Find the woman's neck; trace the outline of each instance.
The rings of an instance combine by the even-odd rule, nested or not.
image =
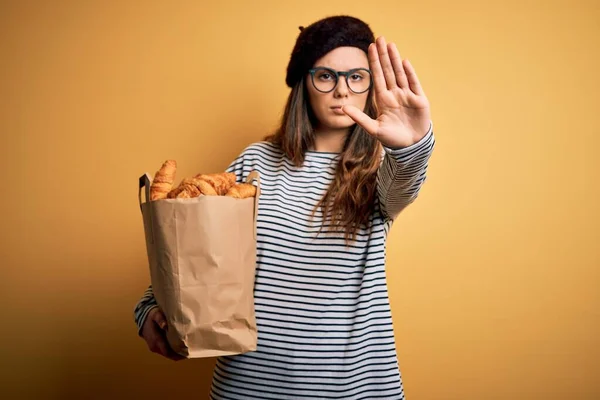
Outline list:
[[[313,148],[308,150],[319,152],[327,152],[338,153],[342,152],[349,129],[341,129],[337,130],[333,129],[327,130],[315,130],[315,139]]]

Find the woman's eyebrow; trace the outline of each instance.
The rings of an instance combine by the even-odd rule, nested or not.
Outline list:
[[[347,69],[343,70],[339,70],[329,66],[321,65],[319,65],[314,67],[315,68],[325,68],[333,70],[339,72],[345,72],[357,69],[369,69],[368,65],[367,67],[360,66],[358,67],[354,67]]]

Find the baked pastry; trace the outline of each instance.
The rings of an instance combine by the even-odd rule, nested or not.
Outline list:
[[[236,181],[236,177],[234,173],[218,173],[214,174],[198,174],[193,177],[207,182],[214,188],[218,195],[225,195],[228,191],[230,187],[234,185]]]
[[[247,183],[239,183],[241,184],[236,184],[230,188],[226,194],[228,196],[241,199],[245,198],[254,197],[257,191],[255,186],[251,184]]]
[[[153,180],[151,184],[150,195],[150,200],[152,201],[166,198],[168,193],[171,191],[173,184],[177,167],[176,160],[168,160],[163,163],[160,169],[156,172]]]
[[[213,196],[228,196],[241,199],[256,196],[257,190],[254,185],[247,183],[236,183],[236,176],[234,173],[226,172],[210,174],[198,174],[190,178],[184,178],[177,187],[173,187],[173,184],[177,165],[175,160],[167,160],[156,173],[151,185],[150,194],[151,200],[156,200],[168,198],[194,198],[202,195]]]
[[[170,192],[167,197],[170,198],[190,198],[197,197],[202,194],[199,188],[195,184],[187,182],[181,184]]]
[[[216,191],[212,185],[208,182],[197,178],[185,178],[179,185],[168,194],[167,198],[186,198],[197,197],[201,195],[210,195],[214,196],[218,195]]]

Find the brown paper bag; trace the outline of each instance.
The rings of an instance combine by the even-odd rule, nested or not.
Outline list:
[[[256,220],[260,190],[260,178],[257,171],[253,171],[247,178],[248,183],[256,180],[258,184],[256,196],[252,198],[238,199],[226,196],[202,196],[194,198],[180,198],[149,201],[151,180],[147,173],[140,178],[138,195],[143,219],[151,282],[156,299],[168,322],[167,339],[174,351],[188,358],[210,357],[237,354],[257,350],[257,331],[253,296],[256,262]],[[145,188],[145,202],[142,202],[142,188]]]

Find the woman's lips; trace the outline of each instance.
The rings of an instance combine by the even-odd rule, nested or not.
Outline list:
[[[343,111],[341,106],[332,106],[334,107],[330,107],[332,111],[336,114],[341,115],[345,115],[344,111]]]

